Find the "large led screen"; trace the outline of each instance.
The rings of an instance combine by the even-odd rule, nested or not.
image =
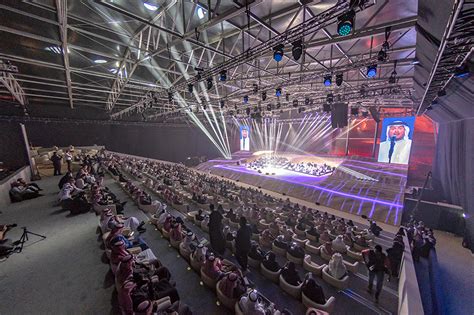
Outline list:
[[[249,127],[247,126],[240,126],[240,150],[243,151],[250,151],[250,136]]]
[[[414,115],[409,117],[385,118],[383,121],[380,142],[378,160],[380,162],[400,164],[408,164],[409,160],[412,143],[415,119]]]

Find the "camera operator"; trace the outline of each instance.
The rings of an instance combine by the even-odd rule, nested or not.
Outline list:
[[[5,238],[6,233],[12,228],[18,226],[15,224],[11,224],[13,225],[0,225],[0,258],[2,258],[9,255],[14,249],[13,242],[9,239]]]

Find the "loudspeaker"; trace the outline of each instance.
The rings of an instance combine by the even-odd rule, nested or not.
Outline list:
[[[327,103],[324,103],[323,106],[323,111],[326,112],[331,112],[331,105]]]
[[[371,106],[370,108],[369,106],[369,110],[373,118],[377,123],[380,122],[380,117],[376,107],[375,106]]]
[[[348,125],[348,104],[346,103],[334,103],[332,107],[331,116],[331,124],[333,128],[340,128],[344,127]]]

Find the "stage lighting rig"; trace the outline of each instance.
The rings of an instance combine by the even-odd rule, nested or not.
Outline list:
[[[356,116],[354,117],[358,117],[359,115],[359,107],[355,106],[351,106],[351,115]]]
[[[307,107],[310,103],[310,101],[309,97],[306,97],[304,103]]]
[[[213,79],[214,78],[211,77],[207,78],[207,88],[208,90],[212,89],[213,85]]]
[[[262,102],[263,100],[264,102],[267,98],[267,94],[266,91],[263,91],[261,95]]]
[[[298,109],[298,113],[306,112],[304,111],[306,110],[305,107],[299,107]]]
[[[454,77],[459,78],[466,78],[470,76],[470,70],[468,65],[467,63],[463,65],[456,68],[454,73]]]
[[[328,103],[324,103],[323,106],[323,111],[328,113],[331,112],[331,105]]]
[[[225,106],[225,101],[224,100],[220,100],[219,105],[220,103],[220,107],[222,110]]]
[[[276,96],[279,97],[281,96],[282,90],[281,88],[276,88],[275,93]]]
[[[328,103],[332,103],[334,100],[334,95],[332,93],[328,93],[330,94],[327,94],[326,101]]]
[[[271,104],[267,104],[267,111],[271,111],[272,109],[272,104],[270,103]]]
[[[324,78],[323,82],[325,86],[330,86],[332,83],[332,75],[328,74],[324,76]]]
[[[281,103],[279,102],[277,102],[276,107],[278,109],[282,108],[281,107]]]
[[[288,103],[289,102],[289,98],[290,94],[286,93],[285,95],[285,99]]]
[[[343,75],[342,73],[338,73],[337,75],[336,73],[336,84],[337,86],[341,86],[343,82]]]
[[[226,70],[222,70],[219,75],[219,81],[225,82],[227,79],[227,72]]]
[[[193,84],[188,84],[188,91],[189,93],[193,93]]]
[[[293,57],[296,61],[300,59],[301,56],[303,51],[302,42],[301,40],[298,40],[293,43],[292,44],[292,53]]]
[[[173,100],[173,93],[174,92],[170,91],[168,93],[168,101],[171,103]]]
[[[258,84],[254,83],[253,86],[253,93],[256,94],[257,94],[259,89]]]
[[[243,97],[243,103],[246,104],[248,103],[249,99],[249,98],[247,95]]]
[[[6,60],[4,61],[0,60],[0,72],[14,73],[18,73],[18,70],[17,66],[10,64],[12,63],[8,60]]]
[[[390,75],[388,82],[390,83],[388,84],[393,84],[397,83],[398,79],[397,76],[397,72],[395,70],[391,73],[391,77]]]
[[[373,65],[371,65],[367,67],[367,76],[370,78],[374,78],[376,76],[377,72],[377,65],[375,64]]]
[[[284,51],[283,53],[284,46],[283,44],[279,44],[273,48],[273,57],[275,61],[279,62],[283,59]]]
[[[355,16],[355,12],[354,10],[350,10],[350,11],[343,15],[338,18],[337,31],[340,36],[347,36],[351,34],[354,28]]]
[[[298,107],[298,101],[299,100],[295,99],[293,101],[293,107]]]

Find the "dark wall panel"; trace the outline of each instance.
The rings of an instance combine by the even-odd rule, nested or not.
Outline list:
[[[20,125],[18,122],[8,122],[2,121],[0,124],[0,162],[4,162],[4,167],[11,169],[17,169],[28,164],[28,160]]]

